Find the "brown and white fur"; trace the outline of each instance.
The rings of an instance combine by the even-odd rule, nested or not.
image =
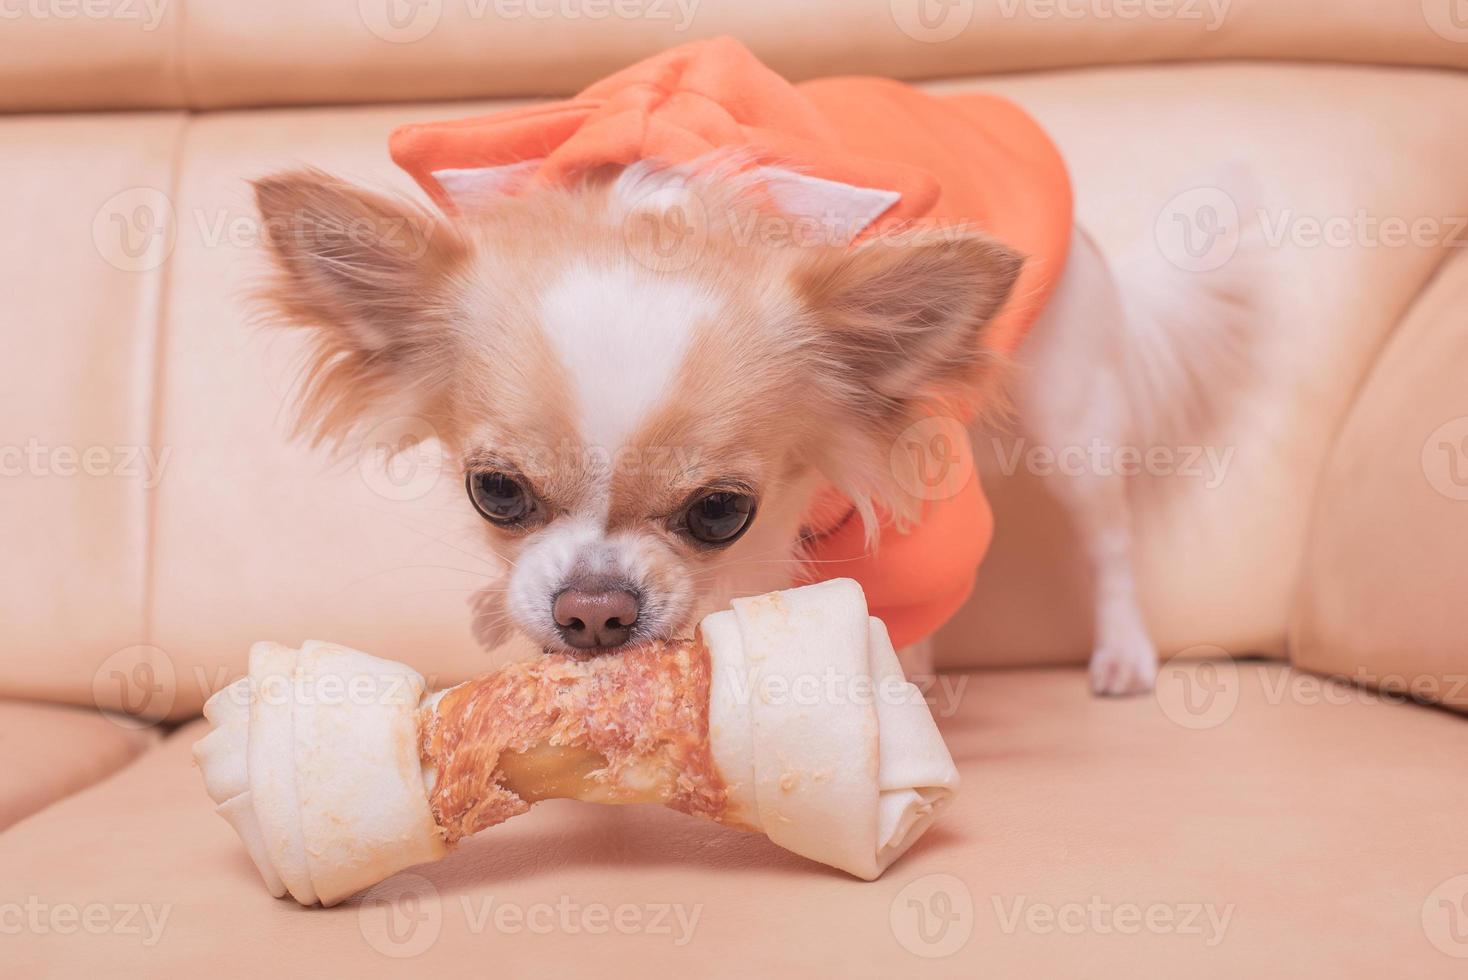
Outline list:
[[[303,398],[303,422],[318,439],[344,441],[356,427],[407,414],[426,420],[466,473],[504,473],[535,499],[534,515],[506,527],[482,519],[466,542],[499,568],[476,599],[476,630],[487,646],[520,632],[545,649],[566,649],[567,635],[554,610],[559,595],[580,587],[625,589],[638,600],[627,642],[681,634],[732,597],[788,587],[800,567],[805,516],[818,489],[829,482],[851,497],[871,532],[882,514],[906,521],[918,512],[892,441],[933,403],[992,401],[1004,364],[985,345],[987,325],[1009,296],[1023,259],[1002,244],[973,233],[882,238],[863,246],[747,233],[759,216],[757,193],[727,169],[698,176],[643,165],[590,176],[576,187],[527,189],[451,219],[311,170],[282,173],[254,185],[277,274],[267,297],[280,318],[311,329],[315,344]],[[1103,257],[1079,232],[1063,281],[1029,345],[1015,394],[1018,409],[1042,441],[1071,445],[1100,433],[1120,443],[1146,438],[1123,360],[1130,343],[1174,343],[1167,330],[1139,330]],[[1126,488],[1100,476],[1056,488],[1076,517],[1098,577],[1093,688],[1112,695],[1149,689],[1156,659],[1133,593]],[[707,493],[746,494],[757,506],[749,530],[726,547],[712,547],[690,538],[685,515]],[[668,208],[695,219],[692,240],[669,243]],[[1205,303],[1203,316],[1227,320],[1226,309]],[[1223,329],[1194,320],[1195,333]]]

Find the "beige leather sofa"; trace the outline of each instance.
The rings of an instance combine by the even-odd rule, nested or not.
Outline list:
[[[1456,0],[1024,0],[744,2],[740,0],[258,0],[39,0],[0,8],[0,250],[0,942],[4,976],[496,975],[1461,976],[1468,964],[1468,727],[1468,644],[1468,14]],[[382,471],[374,458],[330,460],[286,438],[296,338],[253,331],[241,300],[259,266],[244,179],[301,162],[406,189],[384,152],[391,127],[566,92],[670,43],[733,32],[791,78],[854,71],[995,88],[1019,100],[1048,125],[1072,162],[1081,217],[1108,248],[1206,220],[1210,169],[1240,159],[1262,177],[1261,217],[1272,240],[1258,287],[1271,344],[1243,407],[1213,447],[1230,455],[1218,473],[1173,474],[1140,518],[1140,571],[1147,616],[1169,660],[1155,697],[1099,702],[1087,694],[1085,584],[1068,532],[1027,468],[989,476],[1000,528],[974,615],[947,628],[933,706],[966,780],[958,805],[935,832],[876,884],[851,880],[747,837],[659,811],[549,804],[355,904],[314,912],[268,898],[228,825],[214,815],[189,756],[202,700],[241,671],[250,640],[327,637],[410,662],[442,684],[491,665],[469,640],[466,599],[478,573],[454,544],[460,489],[450,474]]]

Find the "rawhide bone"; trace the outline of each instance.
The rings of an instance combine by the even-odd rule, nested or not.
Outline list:
[[[332,644],[309,640],[299,651],[262,642],[251,649],[248,675],[211,696],[203,711],[213,727],[193,748],[209,794],[242,840],[272,895],[331,906],[411,865],[442,858],[456,841],[525,811],[539,799],[568,798],[601,803],[652,802],[767,836],[785,849],[869,880],[877,877],[924,832],[957,787],[958,775],[922,696],[903,676],[883,623],[869,616],[860,586],[849,579],[748,598],[703,619],[694,639],[657,643],[587,660],[553,654],[508,666],[425,698],[423,677],[405,665]]]

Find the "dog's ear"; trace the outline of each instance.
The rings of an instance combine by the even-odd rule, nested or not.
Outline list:
[[[383,403],[406,392],[415,392],[418,404],[405,410],[429,412],[436,382],[451,357],[451,331],[444,329],[445,291],[450,277],[468,256],[467,246],[447,222],[415,204],[366,190],[319,171],[304,168],[253,182],[263,239],[276,272],[262,297],[275,315],[291,324],[313,328],[315,344],[302,396],[301,423],[319,439],[339,437]]]
[[[1008,300],[1025,260],[1016,251],[981,235],[920,235],[885,238],[853,249],[824,250],[800,261],[794,282],[811,320],[812,341],[828,391],[842,417],[840,430],[855,430],[862,444],[841,447],[844,488],[855,497],[871,496],[900,518],[912,517],[916,502],[904,499],[889,465],[889,451],[902,431],[939,403],[969,409],[981,400],[986,381],[998,376],[1000,357],[986,339],[988,327]]]
[[[984,339],[987,327],[1009,298],[1024,261],[1018,253],[986,236],[968,235],[942,238],[906,237],[882,240],[853,249],[826,251],[800,268],[796,283],[814,320],[818,346],[839,367],[847,381],[875,400],[872,409],[902,412],[909,403],[923,398],[959,396],[982,380],[982,366],[993,356]]]

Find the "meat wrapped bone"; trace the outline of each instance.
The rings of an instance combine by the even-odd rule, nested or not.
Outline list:
[[[588,661],[554,654],[504,668],[426,697],[424,679],[409,667],[332,644],[309,641],[298,651],[264,642],[251,649],[248,675],[216,693],[204,707],[212,728],[193,748],[209,794],[240,837],[272,894],[330,906],[412,865],[441,858],[458,841],[554,797],[602,803],[652,802],[767,836],[786,850],[873,880],[923,833],[957,787],[957,773],[920,692],[904,679],[883,623],[869,616],[860,587],[850,579],[833,581],[733,602],[733,608],[704,618],[694,639],[652,644]]]

